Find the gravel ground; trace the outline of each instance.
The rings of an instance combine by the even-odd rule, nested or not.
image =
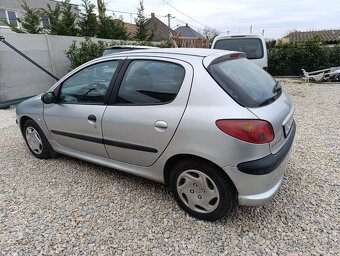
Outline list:
[[[200,221],[186,215],[176,204],[164,186],[144,179],[67,157],[62,157],[45,161],[34,158],[29,152],[16,126],[9,126],[0,130],[0,255],[33,255],[37,254],[88,255],[218,255],[340,255],[339,239],[340,151],[340,84],[307,84],[285,79],[283,88],[290,93],[296,106],[296,119],[298,128],[292,154],[286,170],[286,176],[279,192],[272,202],[262,207],[237,207],[230,216],[214,223]],[[4,123],[3,112],[0,112],[0,123]]]
[[[11,108],[6,110],[0,109],[0,129],[15,125],[16,116],[15,113],[15,108]]]

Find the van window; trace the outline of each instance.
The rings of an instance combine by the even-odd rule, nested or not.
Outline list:
[[[222,58],[220,62],[213,62],[213,64],[208,67],[208,72],[221,87],[228,94],[237,102],[244,107],[254,108],[267,105],[275,101],[282,94],[281,86],[275,81],[273,77],[255,64],[244,58],[232,60],[225,60]]]
[[[257,38],[229,38],[227,39],[222,39],[218,40],[215,44],[214,49],[220,49],[225,50],[238,51],[246,53],[246,57],[249,59],[259,59],[263,58],[264,54],[262,43],[261,39]]]

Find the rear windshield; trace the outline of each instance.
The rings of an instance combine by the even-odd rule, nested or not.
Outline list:
[[[264,56],[262,43],[261,39],[257,38],[227,38],[229,39],[224,39],[218,40],[215,44],[214,48],[217,49],[236,51],[238,51],[246,53],[246,57],[249,59],[260,59]]]
[[[244,107],[253,108],[267,105],[274,101],[280,96],[282,91],[280,84],[275,81],[274,78],[265,71],[245,58],[238,58],[240,59],[230,60],[221,59],[221,61],[213,62],[208,68],[208,72],[221,87],[227,93],[237,102]]]

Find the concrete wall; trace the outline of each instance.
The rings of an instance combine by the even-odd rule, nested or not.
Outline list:
[[[54,84],[55,80],[18,54],[6,45],[0,42],[0,103],[14,99],[28,97],[44,92]],[[57,36],[41,34],[37,35],[31,34],[1,33],[7,41],[53,74],[59,78],[63,77],[69,70],[70,62],[64,53],[69,47],[73,40],[80,42],[85,38],[64,36]],[[99,39],[109,43],[113,40]]]

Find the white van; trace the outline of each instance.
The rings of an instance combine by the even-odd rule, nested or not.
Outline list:
[[[266,44],[263,36],[258,34],[238,35],[231,35],[221,34],[215,38],[212,44],[211,48],[216,49],[230,50],[244,52],[249,60],[266,70],[268,69],[268,60]]]

